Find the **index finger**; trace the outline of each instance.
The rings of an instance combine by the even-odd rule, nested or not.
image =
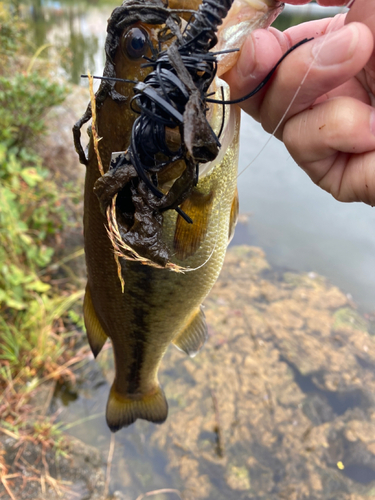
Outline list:
[[[311,41],[290,54],[280,66],[278,71],[273,79],[261,106],[262,124],[266,131],[273,132],[277,128],[276,136],[282,138],[283,123],[290,117],[312,106],[319,99],[329,99],[330,93],[341,86],[354,83],[355,77],[367,63],[373,51],[374,45],[373,37],[368,27],[361,23],[351,23],[337,31],[327,33],[324,37]],[[369,99],[367,92],[360,92],[361,98]],[[337,91],[339,95],[345,94],[344,87]],[[363,87],[355,88],[359,91]]]
[[[360,22],[368,26],[372,33],[375,39],[375,7],[374,3],[367,0],[356,0],[347,15],[345,23],[356,22]],[[372,57],[367,65],[371,75],[375,74],[375,51]],[[372,77],[372,82],[366,82],[370,84],[372,92],[375,93],[375,85]]]
[[[346,22],[361,22],[369,27],[373,34],[375,34],[375,8],[374,3],[367,0],[356,0],[348,13]]]
[[[317,38],[323,35],[328,31],[335,31],[339,29],[344,25],[345,15],[341,15],[334,18],[323,19],[306,23],[290,28],[283,33],[273,28],[266,30],[256,30],[248,37],[243,46],[238,60],[235,66],[222,77],[229,83],[231,90],[231,99],[237,99],[243,97],[258,86],[276,64],[284,53],[299,41],[305,38]],[[258,120],[261,106],[268,87],[267,86],[250,99],[240,105],[245,111]]]

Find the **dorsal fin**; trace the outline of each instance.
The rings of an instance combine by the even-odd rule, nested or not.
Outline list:
[[[172,341],[175,346],[193,358],[198,353],[205,343],[208,337],[207,327],[204,313],[201,307],[195,312],[186,328]]]

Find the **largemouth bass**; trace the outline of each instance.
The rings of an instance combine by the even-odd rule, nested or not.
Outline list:
[[[239,109],[235,106],[225,106],[225,114],[220,104],[212,104],[208,113],[209,122],[215,134],[220,136],[221,150],[214,161],[199,165],[199,183],[191,189],[176,211],[166,209],[160,217],[162,247],[167,251],[168,262],[185,273],[174,272],[159,265],[155,267],[124,259],[116,263],[112,244],[108,236],[107,219],[101,210],[96,190],[101,177],[92,137],[89,144],[87,157],[79,143],[80,127],[92,116],[90,107],[74,128],[76,145],[81,161],[87,165],[84,200],[84,238],[88,279],[84,304],[84,317],[89,343],[96,357],[109,336],[112,342],[115,362],[115,377],[108,399],[106,417],[109,428],[116,431],[140,418],[156,423],[164,423],[168,412],[167,401],[158,381],[158,367],[170,342],[193,357],[207,340],[207,329],[201,305],[214,284],[221,270],[228,242],[233,234],[238,212],[238,202],[236,184],[239,138]],[[107,60],[104,75],[134,81],[143,81],[151,70],[144,66],[145,57],[151,58],[168,24],[165,5],[160,0],[126,0],[109,18],[106,46]],[[96,95],[97,111],[96,125],[100,138],[99,151],[104,169],[108,170],[114,152],[127,151],[131,141],[132,127],[137,115],[130,104],[134,82],[104,81]],[[263,14],[251,29],[267,27],[280,9],[280,3],[260,0],[246,0],[261,9]],[[166,193],[181,167],[178,162],[158,178],[158,186]],[[168,7],[174,9],[197,8],[201,1],[171,0]],[[118,211],[129,212],[131,181],[128,193],[123,190],[121,200],[116,206]],[[223,82],[215,82],[216,99],[221,99]],[[139,224],[153,223],[152,218],[142,220]],[[229,99],[229,89],[225,87],[224,98]],[[119,271],[124,281],[124,291],[119,280]],[[187,20],[192,14],[180,12]],[[171,132],[170,145],[175,140]],[[100,195],[105,194],[105,184]],[[189,217],[194,223],[186,223]]]

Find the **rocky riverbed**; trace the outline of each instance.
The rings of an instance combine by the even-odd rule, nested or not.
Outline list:
[[[314,273],[303,275],[271,270],[262,249],[242,246],[229,249],[221,276],[205,303],[205,309],[210,335],[207,345],[195,358],[189,359],[175,349],[170,348],[163,362],[160,378],[170,405],[170,414],[166,423],[153,429],[147,444],[151,454],[157,450],[164,450],[167,473],[176,479],[184,499],[207,499],[322,500],[364,500],[375,495],[375,340],[369,332],[373,325],[357,312],[349,297]],[[139,471],[134,469],[131,462],[122,462],[116,476],[127,478],[116,486],[123,491],[131,491]],[[111,381],[113,373],[104,362],[104,370]]]

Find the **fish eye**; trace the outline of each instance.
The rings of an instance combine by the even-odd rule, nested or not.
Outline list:
[[[134,27],[127,31],[124,36],[122,42],[122,47],[124,52],[129,58],[134,59],[139,59],[148,52],[149,46],[149,41],[148,34],[146,30],[140,27]]]

